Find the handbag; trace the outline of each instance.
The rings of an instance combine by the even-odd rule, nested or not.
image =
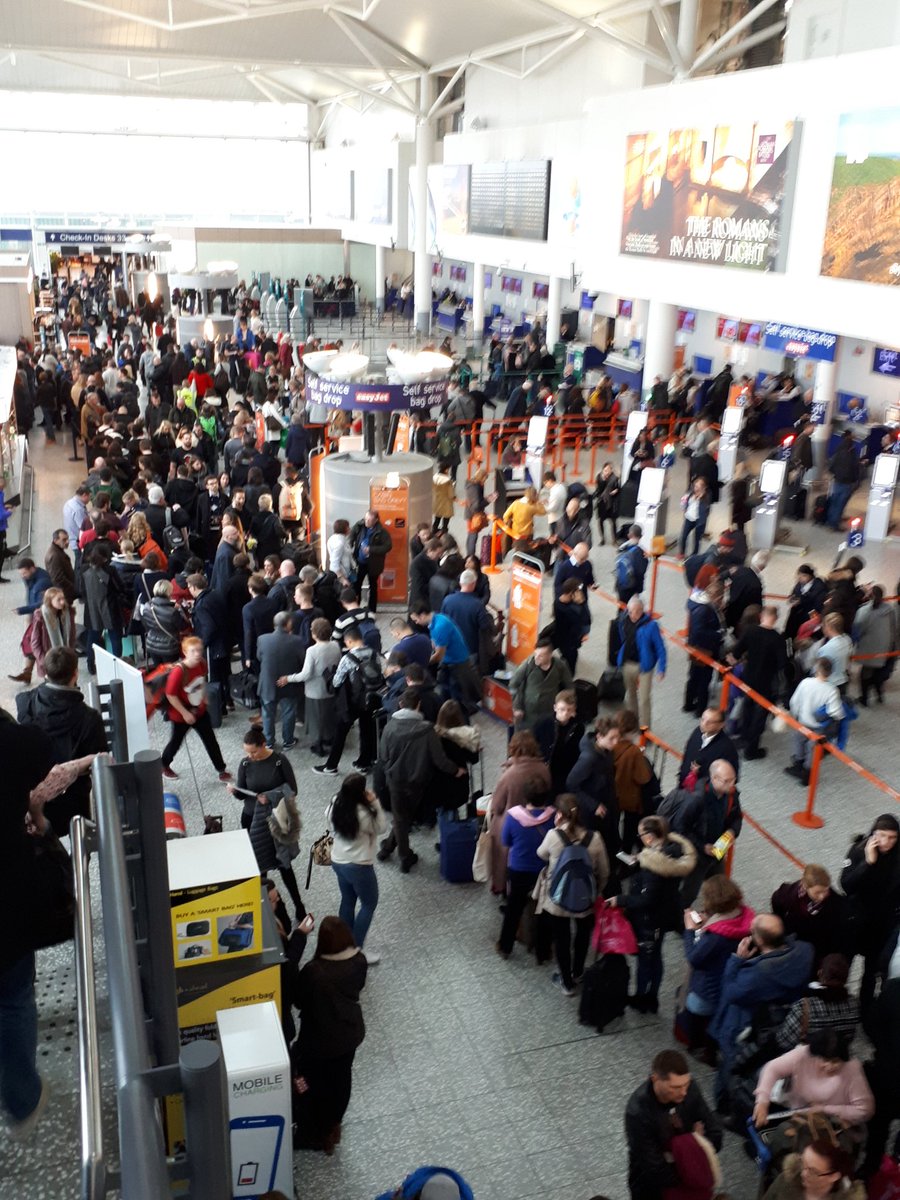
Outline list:
[[[610,907],[603,898],[599,898],[595,905],[595,921],[591,945],[598,954],[610,954],[633,955],[638,953],[638,944],[633,928],[622,910],[617,907]]]
[[[492,842],[490,830],[492,818],[491,805],[491,800],[489,797],[485,811],[482,830],[478,837],[472,865],[472,874],[474,882],[485,883],[489,880],[491,872]]]
[[[34,840],[34,857],[31,890],[42,901],[31,906],[31,914],[27,924],[29,949],[37,950],[67,941],[74,937],[75,919],[74,877],[71,857],[54,833]]]
[[[312,843],[309,854],[306,886],[308,890],[311,881],[313,865],[322,866],[330,866],[332,862],[333,833],[327,832]]]

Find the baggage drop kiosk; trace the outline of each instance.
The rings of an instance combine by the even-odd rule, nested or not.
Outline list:
[[[651,553],[655,536],[660,536],[665,538],[668,506],[668,498],[665,493],[666,471],[660,468],[646,468],[640,472],[638,497],[634,521],[641,527],[642,533],[640,544],[646,553]]]
[[[889,535],[894,496],[900,468],[900,454],[881,454],[876,457],[872,474],[865,523],[865,540],[870,541],[886,541]]]
[[[771,550],[775,545],[783,513],[788,463],[782,459],[768,459],[762,465],[759,478],[759,488],[763,496],[762,502],[753,510],[750,541],[753,549]]]
[[[623,452],[622,469],[620,477],[623,484],[628,478],[631,467],[631,453],[633,445],[642,429],[646,427],[648,423],[649,413],[645,411],[635,411],[628,414]]]
[[[743,453],[739,449],[739,437],[742,429],[744,412],[742,407],[734,406],[725,409],[722,417],[719,441],[718,462],[718,476],[721,483],[730,483],[734,478],[736,469],[743,458]]]

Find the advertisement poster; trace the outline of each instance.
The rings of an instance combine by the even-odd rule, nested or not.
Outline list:
[[[840,119],[821,269],[823,275],[873,283],[897,285],[900,281],[900,108],[842,115]]]
[[[632,255],[765,271],[784,271],[795,174],[799,125],[792,121],[765,123],[745,122],[691,129],[650,131],[628,136],[621,252]]]
[[[401,480],[399,487],[388,487],[381,483],[373,483],[370,488],[370,508],[378,513],[381,523],[392,537],[392,548],[386,558],[384,570],[378,582],[379,599],[387,603],[407,604],[408,598],[408,562],[409,550],[408,509],[409,491],[407,482]]]
[[[384,225],[390,224],[392,217],[392,171],[388,169],[379,169],[371,168],[365,171],[354,172],[355,219],[358,223]]]
[[[463,165],[431,164],[428,168],[428,180],[429,202],[434,211],[437,235],[466,235],[469,231],[469,194],[470,166]]]
[[[518,665],[530,656],[537,642],[540,621],[541,593],[542,576],[540,571],[524,563],[514,560],[511,568],[508,619],[507,658],[511,664]]]

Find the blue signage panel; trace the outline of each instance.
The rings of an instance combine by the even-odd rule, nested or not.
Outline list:
[[[47,244],[56,245],[105,245],[122,244],[126,242],[137,232],[144,238],[149,239],[152,234],[151,230],[140,231],[128,230],[103,231],[93,230],[87,231],[83,230],[45,230],[45,239]]]
[[[808,358],[821,361],[834,361],[836,352],[837,335],[830,333],[778,322],[768,322],[765,328],[764,348],[783,353],[790,358]]]
[[[7,242],[30,242],[33,240],[31,228],[0,228],[0,241]]]
[[[874,353],[872,371],[888,376],[900,377],[900,351],[876,347]]]
[[[321,404],[329,408],[373,412],[385,412],[415,410],[427,410],[446,401],[449,381],[424,382],[415,384],[369,383],[339,380],[315,375],[307,370],[305,376],[305,398],[307,404]]]

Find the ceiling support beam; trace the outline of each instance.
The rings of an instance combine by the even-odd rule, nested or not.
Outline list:
[[[288,15],[310,10],[321,10],[323,6],[322,0],[288,0],[261,8],[241,8],[219,16],[179,22],[161,20],[122,10],[100,0],[62,0],[67,4],[93,11],[121,20],[142,25],[168,33],[177,33],[191,30],[218,26],[273,16]]]
[[[328,7],[324,11],[338,26],[348,39],[367,60],[375,70],[379,72],[391,89],[400,104],[416,117],[420,116],[418,108],[396,81],[389,70],[368,48],[348,23],[343,15],[332,7]]]
[[[360,29],[365,30],[367,35],[389,50],[403,63],[408,67],[414,68],[420,73],[430,69],[426,63],[408,51],[403,47],[367,23],[354,11],[340,4],[328,4],[322,8],[326,15],[332,16],[337,13],[348,19]]]
[[[723,48],[704,62],[702,69],[707,70],[742,54],[758,45],[770,40],[783,32],[787,26],[787,22],[782,19],[740,41],[736,45]]]
[[[687,72],[687,64],[684,59],[673,35],[666,16],[658,2],[654,2],[650,10],[664,43],[677,77],[683,77]]]
[[[576,30],[568,37],[551,49],[530,66],[522,70],[521,78],[523,79],[540,70],[561,53],[565,52],[586,37],[584,31]]]
[[[709,62],[718,51],[722,49],[744,30],[749,27],[762,15],[781,0],[759,0],[756,4],[724,34],[715,41],[695,59],[688,73],[694,74]]]
[[[458,67],[439,94],[426,115],[426,119],[431,119],[436,113],[459,79],[466,69],[469,60],[464,60]]]
[[[640,43],[603,22],[595,19],[585,20],[568,15],[556,8],[545,0],[521,0],[526,6],[549,16],[556,20],[559,25],[564,25],[571,29],[582,29],[589,36],[606,44],[612,44],[633,54],[641,60],[671,76],[674,72],[673,64]]]

